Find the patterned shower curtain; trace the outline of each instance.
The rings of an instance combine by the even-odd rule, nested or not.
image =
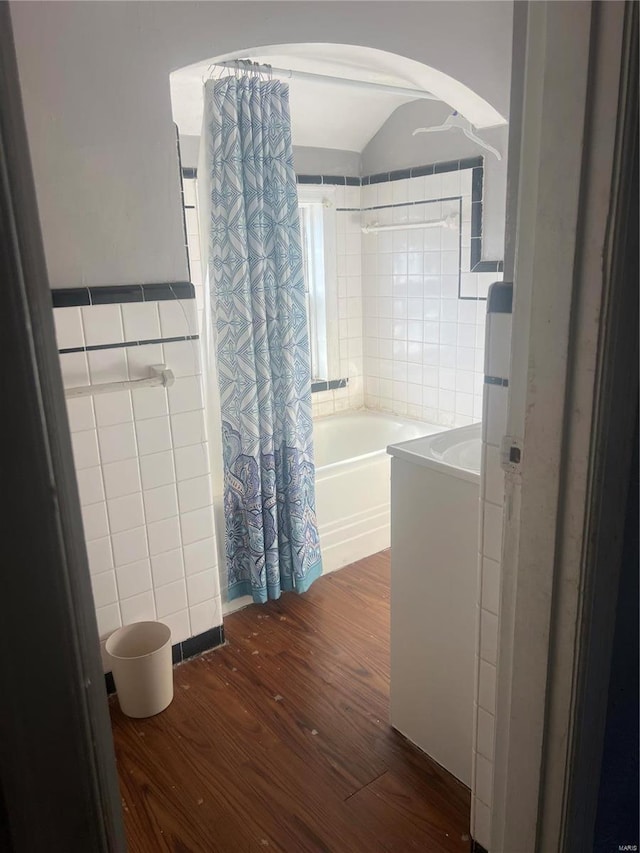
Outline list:
[[[244,75],[205,83],[205,135],[210,183],[210,228],[209,263],[210,301],[215,336],[223,438],[224,504],[229,599],[250,593],[256,603],[279,597],[282,590],[306,591],[322,570],[315,506],[315,472],[313,459],[310,360],[295,172],[293,166],[288,87],[280,82]]]

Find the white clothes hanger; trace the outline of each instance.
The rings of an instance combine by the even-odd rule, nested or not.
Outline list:
[[[502,159],[501,155],[498,150],[493,147],[476,135],[474,126],[465,118],[455,110],[445,121],[442,125],[431,127],[426,127],[418,128],[413,131],[412,135],[423,133],[446,131],[457,128],[462,130],[465,136],[473,142],[496,156],[498,160]]]

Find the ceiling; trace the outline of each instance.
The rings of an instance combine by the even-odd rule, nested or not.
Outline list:
[[[361,80],[429,91],[464,115],[479,128],[507,123],[505,119],[485,101],[461,83],[435,69],[400,56],[373,49],[346,45],[305,44],[264,47],[210,59],[173,72],[170,79],[173,116],[182,135],[200,136],[203,110],[203,80],[225,73],[212,67],[213,63],[237,58],[248,59],[277,68],[311,72],[346,79]],[[293,145],[308,146],[361,152],[397,107],[414,99],[411,95],[393,95],[322,81],[280,78],[289,82]]]

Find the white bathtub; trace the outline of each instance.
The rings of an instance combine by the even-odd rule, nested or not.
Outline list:
[[[356,412],[315,419],[314,424],[314,439],[316,474],[316,505],[325,574],[390,546],[390,459],[386,452],[388,445],[442,432],[444,427],[373,412]]]

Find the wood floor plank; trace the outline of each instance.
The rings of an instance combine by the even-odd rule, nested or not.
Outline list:
[[[390,552],[383,552],[318,580],[304,596],[288,595],[262,606],[251,606],[225,619],[226,645],[174,669],[175,700],[161,715],[145,720],[131,720],[122,715],[114,698],[110,703],[130,853],[226,853],[262,851],[353,853],[420,850],[426,853],[455,853],[468,849],[469,791],[388,725]]]

